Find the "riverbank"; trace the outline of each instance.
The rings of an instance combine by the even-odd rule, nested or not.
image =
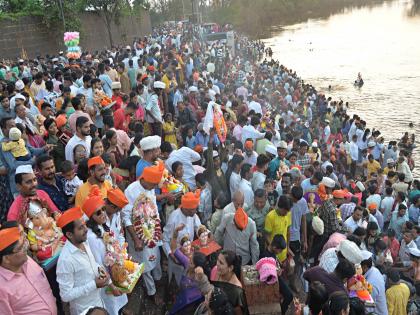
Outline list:
[[[250,0],[234,0],[228,5],[215,9],[209,13],[210,20],[223,24],[233,24],[235,28],[239,31],[247,34],[253,38],[263,38],[270,34],[270,27],[274,25],[285,25],[298,23],[315,18],[325,18],[331,15],[339,13],[349,8],[357,8],[376,5],[385,1],[383,0],[301,0],[297,1],[293,0],[280,0],[276,1],[268,0],[260,0],[256,1]]]

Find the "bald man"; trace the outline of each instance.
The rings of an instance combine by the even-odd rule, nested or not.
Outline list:
[[[232,202],[225,206],[223,210],[223,215],[225,215],[229,213],[235,213],[238,208],[244,208],[245,204],[244,199],[245,201],[245,197],[243,192],[238,190],[234,193],[232,198]]]

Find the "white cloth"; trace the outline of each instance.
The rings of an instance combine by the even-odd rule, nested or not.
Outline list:
[[[189,185],[190,189],[194,190],[196,186],[195,179],[196,171],[192,163],[200,160],[201,158],[200,154],[196,152],[190,148],[186,147],[181,147],[180,149],[172,151],[169,156],[165,163],[167,170],[171,170],[173,163],[177,161],[181,162],[183,164],[184,172],[183,178],[188,185]]]
[[[230,177],[230,181],[229,185],[231,194],[231,196],[238,190],[240,181],[241,181],[241,178],[239,174],[233,171],[232,172]]]
[[[253,205],[254,203],[254,193],[252,189],[251,183],[247,180],[243,178],[242,177],[240,184],[239,182],[239,186],[238,190],[244,193],[244,200],[247,205]]]
[[[107,219],[106,223],[107,225],[114,234],[115,237],[119,242],[121,246],[126,241],[124,235],[122,224],[121,212],[118,212],[113,214],[111,220],[107,214]]]
[[[87,241],[94,257],[97,263],[105,267],[105,262],[106,248],[104,242],[102,238],[98,238],[96,234],[90,229],[88,229]],[[106,310],[108,311],[110,315],[118,315],[118,311],[129,301],[126,294],[119,296],[114,296],[106,293],[106,288],[102,288],[100,291],[101,297],[105,305]],[[99,229],[104,233],[102,226],[99,226]]]
[[[177,241],[178,243],[184,235],[188,234],[190,241],[193,241],[196,232],[201,224],[200,220],[197,214],[194,214],[194,216],[190,217],[185,216],[182,212],[180,208],[178,208],[171,213],[165,226],[163,230],[163,249],[166,255],[168,255],[171,253],[170,244],[175,228],[181,224],[185,225],[183,229],[179,231]]]
[[[252,176],[251,183],[252,189],[254,192],[258,189],[264,189],[264,183],[266,179],[266,175],[260,172],[257,171],[253,173],[253,178]]]
[[[254,167],[255,166],[257,161],[258,155],[254,150],[251,155],[251,156],[246,155],[248,154],[244,154],[244,159],[243,163],[245,164],[249,164]]]
[[[357,223],[354,219],[351,215],[344,223],[344,225],[352,234],[356,228],[362,226],[362,224],[363,222],[361,218]]]
[[[84,140],[80,138],[75,134],[69,141],[65,147],[65,156],[66,160],[74,162],[74,152],[73,152],[75,147],[80,144],[84,146],[86,149],[86,157],[90,156],[91,140],[92,140],[91,136],[86,136]]]
[[[162,123],[162,116],[159,105],[159,98],[157,94],[152,94],[149,98],[146,105],[145,109],[151,113],[146,113],[146,121],[149,123],[153,123],[158,122]]]
[[[154,190],[147,190],[141,185],[139,181],[136,181],[131,184],[125,189],[124,193],[129,202],[122,210],[122,217],[124,226],[128,227],[133,225],[132,218],[132,211],[134,204],[137,199],[141,194],[145,194],[151,201],[151,202],[156,204],[156,198]],[[127,240],[129,247],[129,254],[133,257],[135,261],[145,263],[145,267],[144,272],[149,272],[153,270],[157,265],[160,261],[160,253],[158,245],[152,248],[145,246],[142,251],[135,251],[134,247],[134,243],[130,235],[128,235]],[[159,218],[159,214],[156,209],[156,214]],[[151,259],[152,256],[154,256],[155,260]]]
[[[63,302],[70,302],[70,315],[76,315],[81,313],[88,308],[96,306],[101,307],[105,306],[100,294],[100,289],[96,287],[95,279],[98,275],[98,268],[100,265],[96,262],[87,242],[84,243],[86,252],[82,251],[76,247],[68,240],[62,250],[57,263],[56,278],[59,285],[61,298]]]
[[[254,110],[254,112],[257,114],[261,114],[262,116],[262,109],[261,104],[255,101],[251,101],[248,106],[248,109],[249,111]]]
[[[350,144],[350,156],[353,162],[354,161],[358,161],[358,157],[359,153],[357,143],[353,141],[351,141]]]
[[[256,142],[256,140],[264,137],[265,135],[265,133],[259,132],[254,126],[250,125],[247,125],[242,128],[242,143],[244,144],[247,139],[252,139],[255,144]]]

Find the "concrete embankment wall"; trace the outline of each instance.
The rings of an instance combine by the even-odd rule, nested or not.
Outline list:
[[[65,50],[62,30],[52,30],[47,28],[42,22],[41,17],[31,16],[19,18],[13,21],[9,20],[0,20],[0,57],[3,59],[14,59],[21,55],[23,48],[28,57],[32,58],[39,54],[43,55],[48,54],[55,54],[60,50]],[[97,14],[89,12],[85,12],[80,16],[81,24],[81,40],[80,45],[83,50],[101,50],[106,47],[110,47],[106,26],[102,18]],[[151,22],[149,12],[142,10],[135,15],[121,18],[118,25],[112,24],[112,32],[114,44],[127,44],[137,37],[151,33]]]

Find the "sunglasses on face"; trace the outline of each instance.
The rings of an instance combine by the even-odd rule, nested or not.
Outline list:
[[[103,209],[101,209],[97,210],[94,214],[97,216],[99,216],[103,213]]]

